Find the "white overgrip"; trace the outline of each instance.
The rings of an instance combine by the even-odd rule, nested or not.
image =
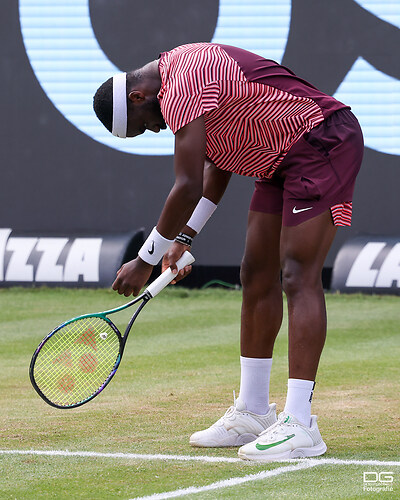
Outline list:
[[[155,280],[148,286],[144,293],[150,294],[152,298],[154,297],[170,283],[176,276],[176,274],[173,274],[171,268],[169,268],[165,271]],[[192,264],[195,260],[193,256],[190,252],[186,251],[176,263],[178,270],[179,271],[188,265]]]

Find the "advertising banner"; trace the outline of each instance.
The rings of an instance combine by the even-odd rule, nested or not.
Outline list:
[[[41,285],[54,286],[95,287],[109,287],[115,279],[116,272],[124,262],[136,257],[138,250],[143,243],[143,229],[130,234],[89,236],[36,235],[15,233],[9,228],[2,228],[0,232],[0,287]]]
[[[396,236],[399,230],[397,210],[400,173],[400,59],[395,48],[400,46],[400,0],[308,0],[204,0],[200,2],[153,0],[132,11],[134,2],[127,0],[2,0],[0,7],[0,59],[2,63],[0,105],[4,118],[0,124],[2,170],[0,188],[0,228],[11,228],[26,236],[29,231],[35,234],[127,234],[134,228],[144,227],[146,236],[157,222],[166,199],[174,183],[174,134],[168,129],[155,134],[148,130],[142,135],[124,140],[111,135],[93,113],[93,96],[98,87],[115,73],[132,70],[158,58],[160,53],[186,43],[213,42],[240,47],[282,64],[329,95],[350,106],[361,124],[365,143],[364,161],[356,182],[352,227],[338,233],[324,265],[331,269],[338,251],[347,239],[366,233]],[[196,266],[239,267],[245,242],[248,209],[254,188],[254,179],[235,175],[215,213],[196,242]],[[28,275],[32,268],[23,268]]]
[[[360,236],[346,242],[340,250],[334,263],[331,289],[338,291],[345,292],[379,293],[400,295],[400,238],[372,236]]]

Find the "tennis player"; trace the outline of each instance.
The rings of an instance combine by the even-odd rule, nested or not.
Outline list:
[[[322,455],[327,450],[318,428],[316,415],[311,415],[311,404],[317,370],[326,335],[326,314],[321,275],[324,262],[338,227],[351,225],[353,191],[363,154],[363,139],[359,124],[348,106],[323,93],[285,67],[239,48],[211,43],[194,43],[175,48],[140,69],[112,77],[99,88],[94,98],[95,112],[106,128],[118,137],[134,137],[148,130],[158,133],[168,125],[175,136],[175,183],[168,196],[157,224],[140,250],[137,258],[123,265],[118,273],[112,288],[126,296],[137,295],[148,279],[154,266],[163,258],[163,267],[170,265],[176,270],[175,263],[203,227],[218,205],[233,173],[257,178],[250,206],[245,251],[241,268],[243,295],[241,323],[241,373],[239,397],[221,418],[208,429],[194,433],[189,440],[193,446],[206,447],[240,446],[239,455],[243,459],[267,461]],[[275,404],[269,404],[269,384],[274,342],[281,326],[283,305],[282,288],[287,296],[289,323],[289,376],[285,408],[277,419]],[[186,267],[177,280],[191,271]]]

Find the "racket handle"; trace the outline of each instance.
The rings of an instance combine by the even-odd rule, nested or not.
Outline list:
[[[177,275],[173,274],[171,268],[168,268],[155,280],[148,286],[144,293],[150,294],[153,298],[170,283]],[[195,260],[193,256],[190,252],[186,251],[176,263],[178,270],[179,271],[188,265],[192,264]]]

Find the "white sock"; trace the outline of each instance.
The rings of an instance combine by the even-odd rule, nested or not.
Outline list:
[[[245,403],[247,410],[248,410],[259,415],[264,415],[268,413],[269,409],[269,389],[270,375],[272,364],[272,358],[249,358],[240,356],[241,372],[240,391],[239,398]]]
[[[298,419],[300,422],[309,427],[311,423],[311,405],[313,390],[315,385],[314,381],[299,379],[288,379],[288,386],[286,404],[283,412],[289,413]]]

